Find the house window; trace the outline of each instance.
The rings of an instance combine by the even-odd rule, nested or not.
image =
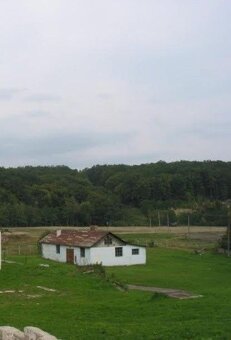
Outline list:
[[[139,248],[133,248],[132,251],[132,255],[139,255]]]
[[[60,254],[60,245],[56,245],[56,253],[59,254]]]
[[[107,245],[111,245],[112,243],[112,238],[110,236],[106,236],[104,240],[104,244]]]
[[[121,247],[116,247],[115,250],[115,256],[118,257],[123,256],[123,248]]]
[[[81,257],[85,257],[85,248],[80,248],[80,255]]]

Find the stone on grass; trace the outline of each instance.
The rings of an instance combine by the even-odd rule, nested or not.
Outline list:
[[[36,327],[33,327],[29,326],[24,328],[25,338],[25,340],[57,340],[57,338],[42,330]]]
[[[0,340],[24,340],[25,338],[24,333],[17,329],[13,327],[7,326],[1,326],[0,329]]]

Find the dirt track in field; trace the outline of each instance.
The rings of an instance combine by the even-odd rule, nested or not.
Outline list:
[[[178,236],[185,236],[190,237],[191,240],[203,240],[212,242],[219,240],[226,231],[226,227],[170,227],[110,227],[101,229],[106,230],[116,233],[121,234],[168,234]]]
[[[226,227],[210,227],[196,226],[192,226],[188,228],[187,226],[177,227],[169,227],[165,226],[159,227],[139,227],[133,226],[131,227],[110,227],[108,228],[104,227],[100,227],[100,229],[107,230],[115,232],[134,233],[171,233],[176,234],[195,233],[215,233],[219,232],[223,233],[226,229]]]
[[[136,285],[130,285],[130,284],[126,287],[130,290],[135,290],[146,291],[155,293],[159,293],[165,295],[169,297],[180,299],[190,299],[195,298],[202,297],[202,295],[197,295],[187,291],[175,289],[171,289],[156,287],[151,287]]]

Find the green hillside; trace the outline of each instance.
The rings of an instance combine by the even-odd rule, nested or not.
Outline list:
[[[195,162],[183,161],[171,163],[161,161],[156,163],[130,166],[126,165],[99,165],[80,171],[71,169],[65,166],[47,167],[38,167],[0,168],[0,226],[6,226],[75,225],[87,225],[91,224],[104,225],[180,225],[189,223],[193,225],[227,225],[229,202],[231,198],[231,162],[213,161]]]

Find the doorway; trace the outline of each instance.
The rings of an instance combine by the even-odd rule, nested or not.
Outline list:
[[[71,249],[67,248],[66,251],[66,262],[72,264],[74,264],[74,249]]]

